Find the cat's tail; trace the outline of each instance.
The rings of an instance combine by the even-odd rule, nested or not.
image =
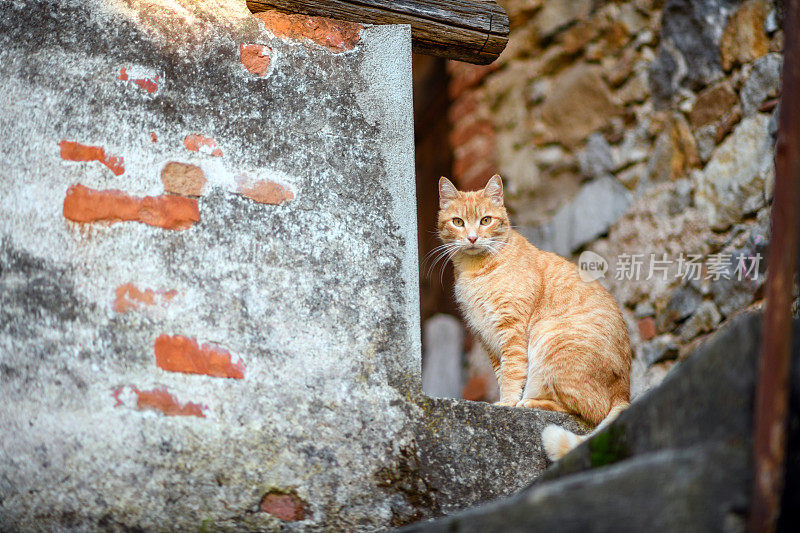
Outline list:
[[[548,458],[552,461],[557,461],[582,442],[600,432],[608,425],[625,409],[629,406],[628,402],[623,401],[616,404],[612,407],[607,415],[596,427],[593,431],[585,435],[578,435],[559,426],[551,424],[545,427],[541,434],[542,442]]]

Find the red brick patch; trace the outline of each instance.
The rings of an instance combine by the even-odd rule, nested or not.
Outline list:
[[[126,386],[112,391],[112,395],[116,402],[114,407],[125,406],[139,410],[156,410],[167,416],[193,416],[205,418],[204,410],[209,407],[197,403],[189,402],[181,404],[174,395],[170,394],[165,388],[142,391],[133,386]],[[132,402],[135,395],[135,405]]]
[[[477,136],[481,136],[492,137],[494,134],[493,125],[487,121],[479,120],[470,122],[464,121],[458,124],[452,129],[449,137],[450,141],[450,146],[454,149],[464,145]]]
[[[308,510],[307,505],[295,492],[287,493],[283,493],[272,491],[264,496],[261,501],[260,506],[261,511],[268,513],[284,521],[296,521],[305,519],[308,515]]]
[[[196,340],[178,335],[174,336],[162,335],[155,340],[154,349],[157,367],[167,371],[240,379],[244,378],[244,366],[241,360],[235,363],[232,362],[231,354],[226,350],[206,344],[200,346]]]
[[[294,195],[291,190],[284,186],[268,179],[256,180],[250,180],[246,178],[241,178],[237,180],[237,192],[243,196],[257,202],[266,204],[279,205],[294,199]]]
[[[157,296],[165,301],[169,301],[177,295],[177,291],[173,290],[165,291],[154,291],[150,289],[141,290],[132,283],[127,283],[116,288],[116,297],[114,303],[114,309],[116,312],[123,313],[129,310],[135,310],[142,306],[153,305],[156,301]]]
[[[193,196],[198,197],[202,195],[207,181],[201,168],[195,165],[177,162],[168,162],[162,170],[161,175],[162,182],[166,192],[186,196]]]
[[[158,85],[158,81],[159,77],[157,75],[152,78],[130,79],[125,67],[120,69],[120,74],[118,77],[119,80],[126,81],[130,80],[131,81],[142,89],[151,94],[156,92]]]
[[[216,141],[212,138],[208,138],[198,134],[190,134],[185,137],[184,144],[187,150],[194,151],[217,157],[221,157],[223,154],[220,148],[217,147]]]
[[[464,91],[477,85],[488,75],[497,70],[500,67],[494,63],[487,65],[475,65],[453,61],[449,61],[447,69],[450,76],[450,82],[448,86],[448,92],[451,100],[457,99]]]
[[[174,396],[168,393],[166,389],[156,389],[149,391],[141,391],[133,389],[137,396],[137,409],[142,410],[157,410],[168,416],[188,416],[205,417],[202,405],[190,402],[181,405]]]
[[[255,16],[264,22],[267,29],[277,37],[294,40],[301,40],[306,39],[327,48],[332,52],[338,53],[353,49],[358,43],[360,39],[361,24],[298,14],[285,14],[274,10],[256,13]]]
[[[94,190],[79,184],[69,187],[64,201],[63,214],[65,218],[77,223],[134,221],[166,229],[177,230],[187,229],[200,220],[198,203],[194,199],[167,195],[140,198],[131,196],[118,190]]]
[[[267,73],[271,60],[271,48],[258,44],[240,44],[240,60],[243,66],[250,72],[258,76],[263,76]]]
[[[101,147],[85,145],[72,141],[62,140],[59,144],[61,156],[64,160],[83,162],[92,161],[96,161],[100,162],[110,169],[117,176],[124,174],[124,158],[116,156],[106,156],[104,149]]]

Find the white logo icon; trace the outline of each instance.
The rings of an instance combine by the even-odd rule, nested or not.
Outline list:
[[[608,263],[603,257],[596,253],[588,250],[581,253],[578,260],[578,265],[580,278],[586,283],[597,280],[604,277],[609,267]]]

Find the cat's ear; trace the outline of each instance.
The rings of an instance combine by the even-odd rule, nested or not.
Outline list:
[[[445,177],[441,177],[439,181],[439,205],[440,209],[444,209],[450,202],[458,197],[459,193],[453,183]]]
[[[503,186],[501,176],[496,174],[490,178],[483,190],[484,195],[490,199],[491,201],[499,206],[503,206],[504,202]]]

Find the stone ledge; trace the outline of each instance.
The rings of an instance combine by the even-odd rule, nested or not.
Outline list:
[[[626,530],[682,531],[700,528],[743,527],[748,504],[755,371],[761,330],[761,314],[747,313],[738,317],[714,335],[665,379],[661,386],[644,395],[604,431],[584,443],[548,470],[529,487],[515,496],[456,514],[440,520],[409,526],[402,531],[526,531],[551,528],[559,530],[614,530],[624,523]],[[800,321],[793,326],[800,332]]]
[[[565,414],[548,411],[494,406],[486,403],[458,400],[425,398],[418,402],[424,413],[418,424],[416,439],[422,475],[431,491],[435,493],[435,512],[448,513],[475,503],[514,493],[528,484],[546,469],[548,463],[541,441],[541,431],[548,424],[557,424],[582,434],[589,429],[576,418]]]

